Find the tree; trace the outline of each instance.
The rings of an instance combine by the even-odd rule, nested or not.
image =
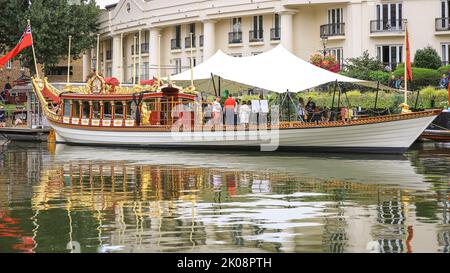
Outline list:
[[[27,23],[27,19],[30,19],[37,61],[47,67],[51,67],[58,63],[61,58],[66,58],[68,51],[68,35],[72,36],[71,56],[75,59],[84,51],[95,45],[96,36],[91,35],[97,31],[97,21],[100,14],[100,11],[96,4],[95,0],[82,0],[79,5],[70,5],[67,0],[35,0],[31,1],[25,0],[0,0],[0,19],[0,38],[0,50],[4,51],[15,46],[19,39]],[[33,57],[31,48],[27,48],[21,55],[27,68],[34,70]]]
[[[417,50],[414,59],[414,67],[433,69],[438,69],[441,65],[441,61],[439,56],[436,50],[430,46],[425,47],[425,48]]]

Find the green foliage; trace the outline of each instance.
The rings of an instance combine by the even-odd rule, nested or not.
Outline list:
[[[430,46],[425,47],[425,48],[417,50],[415,54],[414,62],[414,66],[419,68],[438,69],[441,65],[441,61],[439,56],[436,50]]]
[[[348,106],[347,99],[351,107],[361,107],[364,109],[373,109],[376,97],[376,92],[371,91],[369,92],[362,92],[359,90],[351,90],[346,92],[347,97],[343,94],[341,94],[340,105],[343,106]],[[418,103],[418,107],[425,108],[430,108],[432,99],[435,101],[435,107],[440,108],[446,108],[448,103],[447,100],[447,90],[441,89],[441,90],[431,87],[426,87],[420,91],[420,94]],[[403,101],[403,92],[391,92],[379,91],[377,105],[377,109],[389,109],[393,113],[398,113],[400,109],[399,106]],[[324,92],[310,91],[312,92],[298,93],[295,99],[298,100],[301,96],[306,103],[308,97],[312,97],[318,107],[331,107],[333,98],[333,92]],[[416,99],[417,93],[408,94],[408,105],[414,106]],[[334,103],[334,107],[337,107],[338,93],[336,92]]]
[[[413,90],[417,90],[424,87],[429,86],[437,86],[441,77],[440,71],[436,70],[423,68],[413,67],[412,70],[413,75],[413,79],[410,84],[411,84],[409,89]],[[404,68],[398,68],[393,72],[396,78],[398,78],[404,76]]]
[[[386,85],[388,84],[389,78],[391,74],[387,72],[381,71],[370,71],[369,74],[369,80],[374,81],[378,81],[383,84]]]
[[[375,58],[370,57],[368,51],[364,51],[362,57],[350,58],[346,60],[346,64],[345,71],[342,72],[342,74],[351,77],[363,80],[371,80],[370,73],[374,71],[383,71],[383,66],[381,62]]]
[[[444,74],[448,75],[447,74],[449,73],[450,69],[450,65],[446,65],[448,66],[443,66],[438,69],[438,70],[442,76],[443,73]]]
[[[69,5],[67,0],[37,0],[29,1],[25,0],[21,1],[0,0],[0,19],[0,50],[7,50],[15,46],[19,40],[29,18],[31,22],[34,44],[38,63],[50,67],[58,63],[60,59],[67,57],[68,47],[68,36],[72,35],[72,42],[71,53],[72,57],[77,58],[85,50],[95,45],[95,38],[92,34],[96,32],[97,28],[97,20],[100,12],[94,0],[82,0],[80,5]],[[22,52],[21,56],[25,62],[25,66],[34,70],[32,53],[31,48],[27,48]]]

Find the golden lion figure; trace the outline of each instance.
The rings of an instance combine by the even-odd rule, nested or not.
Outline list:
[[[409,106],[405,103],[401,103],[399,107],[402,109],[401,114],[408,114],[412,112],[409,108]]]

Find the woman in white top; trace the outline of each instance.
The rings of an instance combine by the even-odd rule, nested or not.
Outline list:
[[[221,99],[220,97],[216,97],[216,99],[212,104],[212,123],[213,125],[217,125],[221,124],[222,108],[221,104],[220,103]]]
[[[243,125],[247,125],[249,122],[251,110],[250,106],[251,104],[251,102],[249,101],[245,102],[239,108],[239,114],[240,124]]]

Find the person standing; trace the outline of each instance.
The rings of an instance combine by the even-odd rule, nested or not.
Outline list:
[[[218,96],[212,104],[212,124],[214,125],[218,125],[222,123],[221,121],[222,113],[222,107],[220,103],[221,99],[219,96]]]
[[[226,126],[227,125],[234,125],[235,117],[236,104],[236,100],[234,99],[232,94],[230,93],[227,100],[226,100],[224,105],[225,109]]]
[[[246,101],[248,102],[244,102],[239,108],[239,114],[240,124],[243,125],[248,125],[250,117],[251,109],[250,107],[251,103],[250,101]]]
[[[312,99],[312,97],[309,97],[306,105],[307,117],[307,121],[310,122],[314,114],[314,113],[316,106],[315,102]]]
[[[298,108],[297,107],[298,114],[302,122],[305,121],[305,104],[303,98],[300,97],[299,99]]]

